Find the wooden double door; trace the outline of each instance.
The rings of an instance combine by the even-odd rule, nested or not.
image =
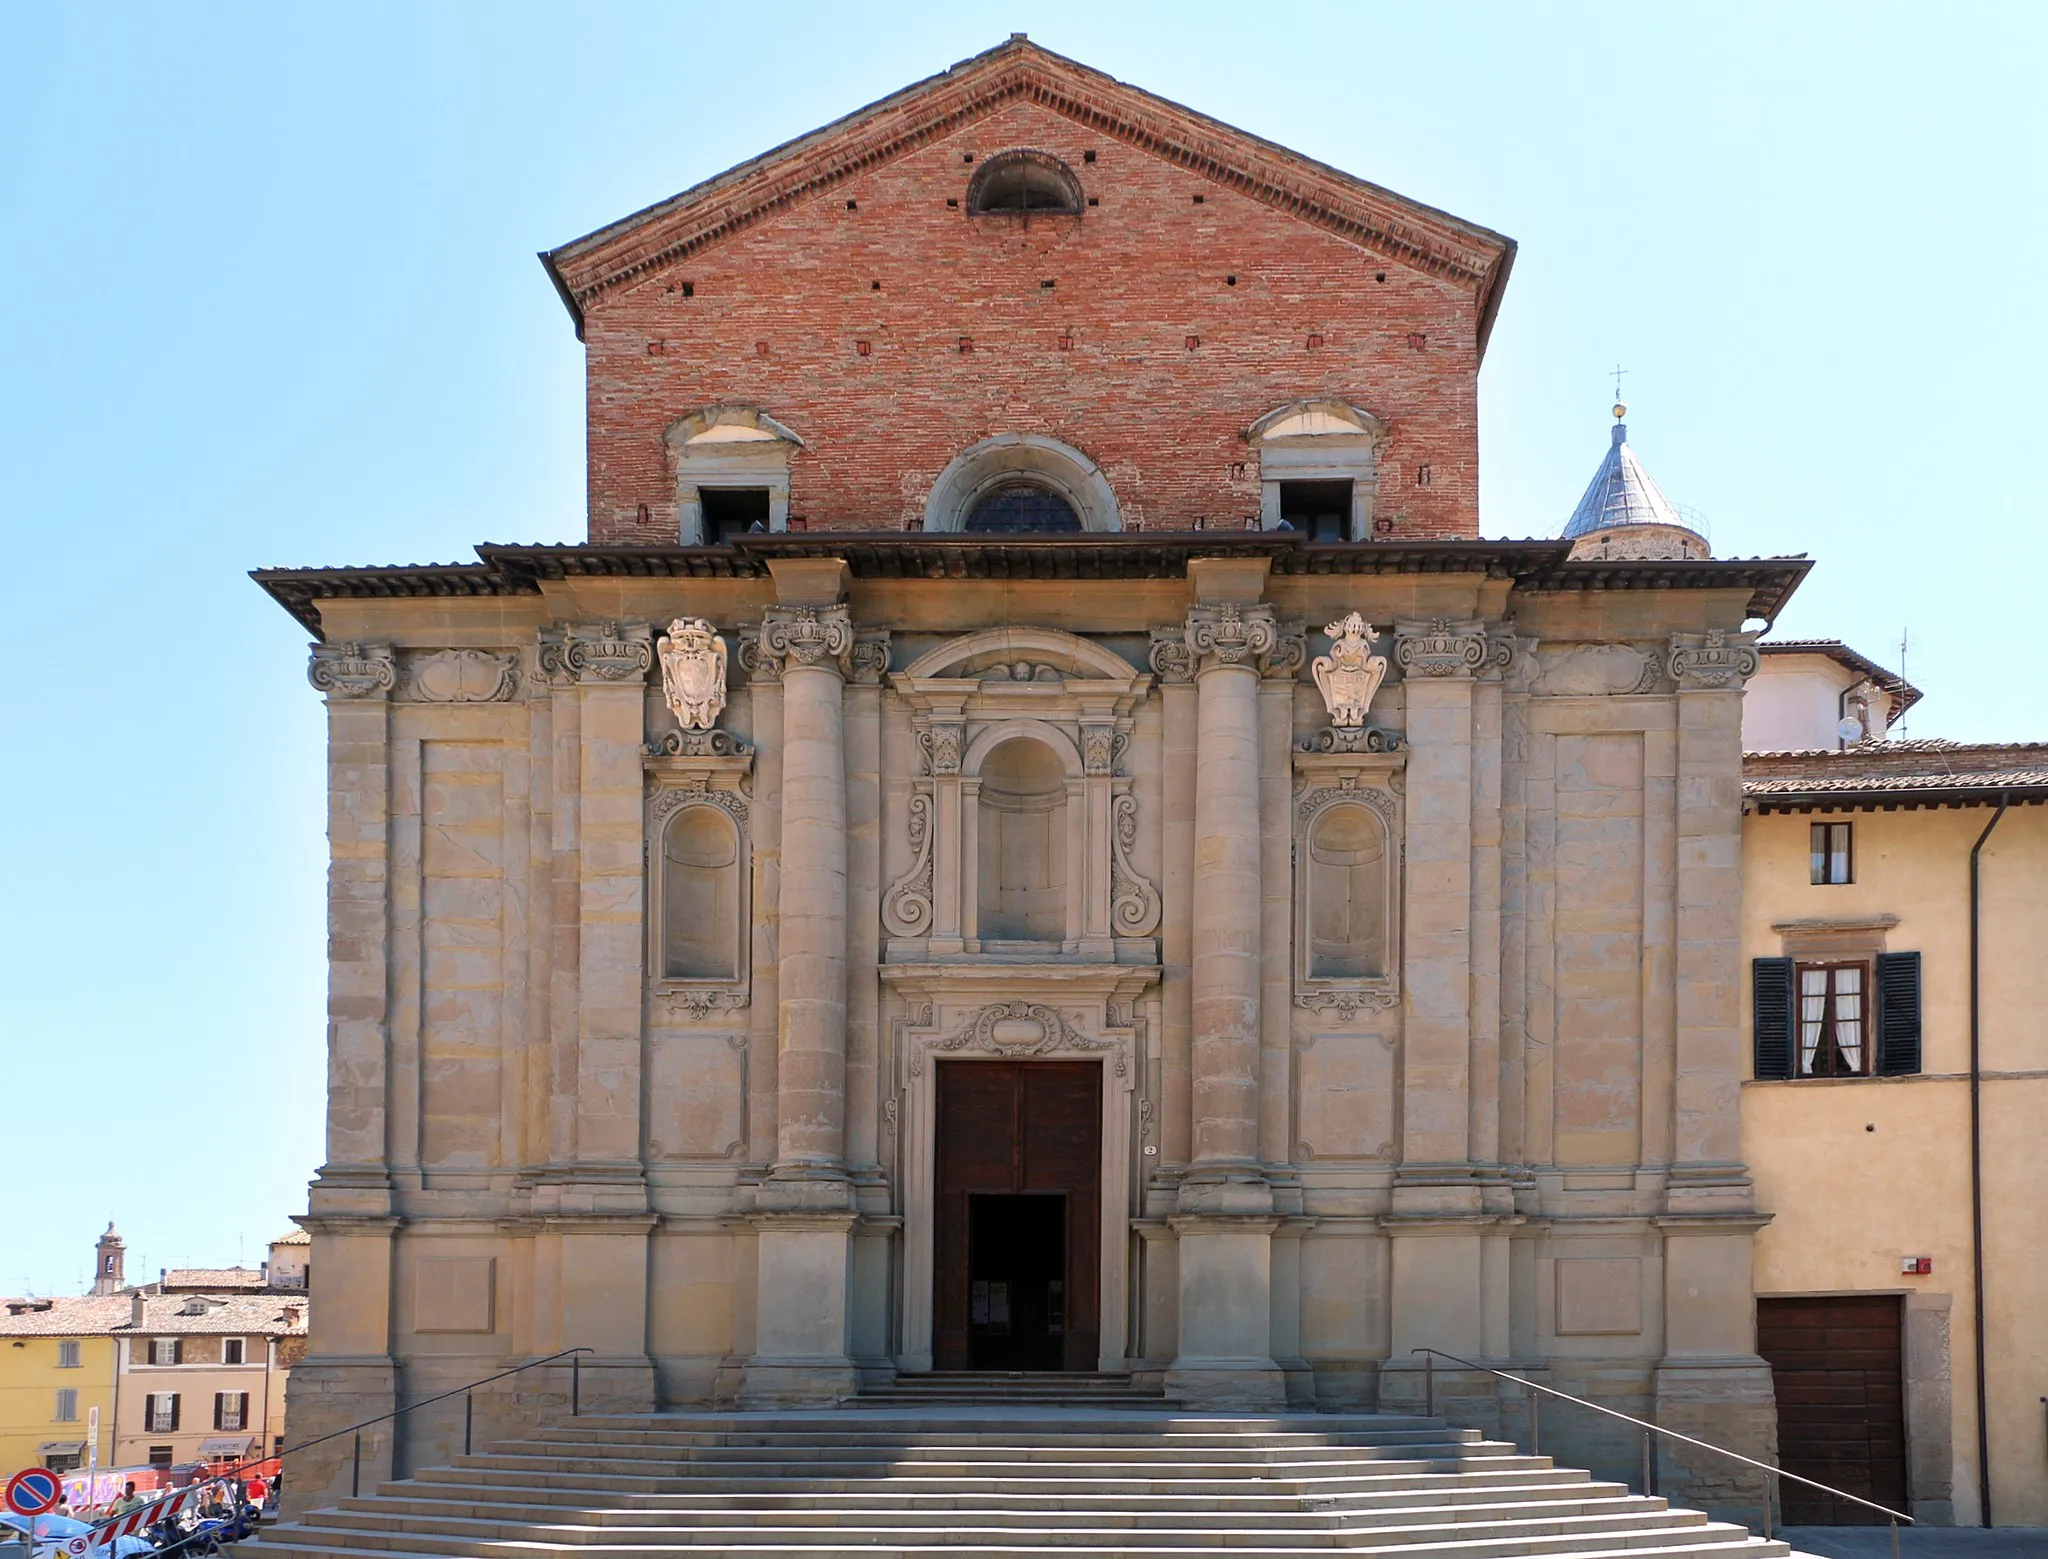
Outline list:
[[[934,1262],[934,1365],[937,1369],[1096,1370],[1099,1360],[1102,1068],[1096,1061],[938,1061]]]
[[[1778,1412],[1780,1464],[1787,1470],[1901,1511],[1908,1510],[1903,1395],[1902,1301],[1898,1296],[1767,1298],[1757,1300],[1758,1351],[1771,1365]],[[1781,1483],[1785,1524],[1881,1524],[1884,1518],[1869,1509],[1787,1480]]]

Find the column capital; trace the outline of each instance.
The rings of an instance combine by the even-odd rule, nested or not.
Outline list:
[[[1471,679],[1489,665],[1499,650],[1506,650],[1508,659],[1513,653],[1507,646],[1490,643],[1481,622],[1436,617],[1426,621],[1397,621],[1395,632],[1395,661],[1408,677]]]
[[[753,659],[781,674],[803,669],[827,670],[847,679],[854,671],[856,637],[847,605],[841,604],[821,606],[772,607],[765,614],[758,638],[753,644]]]
[[[1264,659],[1274,653],[1280,641],[1273,608],[1269,605],[1241,605],[1230,601],[1217,604],[1199,604],[1190,608],[1184,629],[1184,639],[1194,675],[1220,668],[1241,667],[1258,672]]]
[[[542,629],[540,636],[539,663],[544,677],[551,686],[600,685],[643,682],[655,659],[649,624],[612,622],[582,623]]]
[[[395,649],[388,643],[313,644],[307,674],[311,685],[332,700],[388,700],[396,681]]]
[[[1713,691],[1741,691],[1748,678],[1756,673],[1760,659],[1754,647],[1756,635],[1711,629],[1701,634],[1673,633],[1667,666],[1680,692]]]

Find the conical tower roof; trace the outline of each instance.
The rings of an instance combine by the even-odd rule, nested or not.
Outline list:
[[[1615,533],[1634,531],[1641,542],[1627,550],[1635,556],[1646,543],[1660,553],[1669,548],[1674,556],[1708,556],[1708,547],[1698,525],[1684,516],[1666,497],[1628,444],[1624,406],[1616,405],[1610,447],[1564,529],[1563,538],[1581,543],[1593,538],[1625,540]],[[1658,532],[1643,532],[1637,527],[1653,527],[1668,534],[1662,547],[1650,539]]]

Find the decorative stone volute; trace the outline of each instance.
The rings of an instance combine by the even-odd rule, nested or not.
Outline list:
[[[764,618],[758,643],[760,656],[774,663],[785,673],[798,669],[820,669],[834,671],[845,677],[851,673],[855,635],[847,605],[772,607]]]
[[[643,680],[653,663],[653,648],[645,625],[608,622],[600,624],[578,624],[541,636],[540,667],[551,682],[598,684]]]
[[[1754,647],[1755,636],[1712,628],[1703,634],[1679,633],[1672,635],[1668,667],[1680,691],[1740,690],[1748,678],[1756,673],[1760,659]]]
[[[683,731],[710,731],[726,706],[727,644],[707,620],[700,618],[677,618],[657,645],[665,699]]]
[[[1244,666],[1257,671],[1260,659],[1275,651],[1279,637],[1272,606],[1263,605],[1241,606],[1231,601],[1215,605],[1197,605],[1191,608],[1185,626],[1185,642],[1197,673],[1219,667]]]
[[[307,674],[311,685],[330,698],[358,699],[387,697],[396,684],[397,668],[393,648],[387,644],[365,644],[352,642],[334,645],[320,644],[313,645]]]
[[[1474,676],[1489,660],[1489,644],[1481,625],[1476,622],[1456,623],[1440,616],[1425,622],[1400,622],[1396,629],[1395,661],[1407,675],[1434,678]]]
[[[1315,658],[1310,670],[1329,714],[1334,730],[1362,729],[1370,705],[1389,669],[1386,657],[1371,653],[1371,629],[1358,612],[1352,612],[1339,622],[1327,625],[1324,631],[1332,641],[1330,653]]]

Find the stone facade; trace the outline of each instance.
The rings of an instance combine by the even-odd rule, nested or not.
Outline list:
[[[1515,1368],[1756,1454],[1771,1446],[1770,1376],[1754,1353],[1750,1270],[1757,1215],[1738,1143],[1741,685],[1756,663],[1742,626],[1780,606],[1804,563],[1571,563],[1568,543],[1478,543],[1471,454],[1477,362],[1506,243],[1015,43],[729,178],[753,190],[810,168],[822,193],[708,239],[694,195],[552,256],[591,348],[592,539],[634,547],[488,548],[475,566],[259,575],[318,635],[311,673],[330,713],[331,985],[329,1144],[308,1214],[319,1329],[293,1384],[294,1434],[316,1433],[517,1362],[580,1346],[585,1404],[828,1403],[935,1360],[937,1071],[1051,1058],[1101,1068],[1099,1217],[1093,1363],[1206,1407],[1417,1405],[1426,1348]],[[990,291],[1028,274],[1045,325],[1132,344],[1051,373],[976,342],[971,395],[949,350],[874,357],[816,332],[769,333],[704,278],[752,276],[878,203],[852,175],[942,211],[969,149],[1050,146],[1106,192],[1070,219],[893,226],[890,284],[931,282],[915,309],[1011,309]],[[1437,462],[1437,486],[1401,509],[1433,542],[1338,540],[1258,529],[1261,417],[1290,404],[1283,439],[1335,438],[1320,472],[1377,454],[1376,476]],[[786,503],[809,518],[715,547],[675,546],[671,424],[796,432]],[[1067,493],[1089,536],[903,535],[957,458]],[[1225,356],[1164,276],[1167,204],[1219,221],[1213,269],[1247,322]],[[479,1394],[479,1436],[561,1405],[568,1372],[552,1365]],[[1525,1399],[1439,1358],[1439,1399],[1471,1422],[1521,1432]],[[665,687],[657,637],[729,644],[724,703]],[[416,1465],[460,1436],[459,1400],[365,1439],[365,1457]],[[1570,1420],[1545,1425],[1547,1450],[1632,1467],[1635,1448]],[[1042,242],[1094,267],[1088,286],[1036,289]],[[922,141],[868,156],[858,132],[929,114]],[[818,283],[802,307],[882,308],[854,261],[851,302]],[[1168,131],[1194,124],[1208,161],[1176,164]],[[1739,1507],[1753,1491],[1714,1472],[1700,1494]],[[961,269],[947,245],[973,241],[989,274]],[[1105,486],[1057,465],[1082,447]],[[1197,525],[1236,504],[1255,528]]]

